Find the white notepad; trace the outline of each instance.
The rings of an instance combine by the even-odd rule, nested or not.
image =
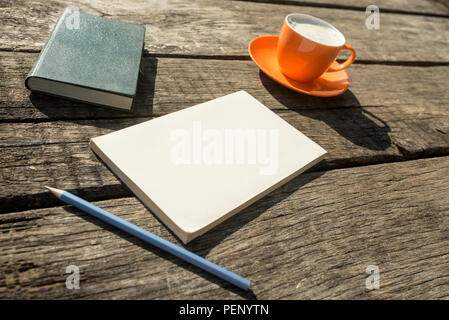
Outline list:
[[[185,243],[196,238],[318,162],[325,156],[326,151],[278,116],[250,95],[244,91],[240,91],[108,134],[90,140],[90,147],[151,211]]]

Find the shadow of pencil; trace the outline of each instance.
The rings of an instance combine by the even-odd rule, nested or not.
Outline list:
[[[306,172],[301,174],[278,188],[228,219],[204,234],[193,240],[184,247],[198,255],[205,257],[210,251],[213,248],[239,229],[259,216],[270,208],[286,198],[303,186],[324,174],[323,171],[308,172],[314,168],[318,168],[320,164],[317,164]],[[130,196],[134,196],[131,190],[122,182],[120,185],[116,186],[124,194]],[[145,205],[140,199],[136,198],[152,215],[160,224],[166,226],[152,210]],[[121,181],[119,177],[113,172],[103,160],[93,153],[96,159],[109,169],[112,175],[119,181]],[[177,235],[170,229],[166,228],[168,232],[178,239]],[[89,197],[88,193],[79,194],[82,197]]]
[[[162,259],[167,260],[189,271],[194,273],[208,281],[217,284],[222,288],[242,297],[246,299],[257,300],[257,297],[251,289],[247,291],[242,290],[227,282],[193,265],[178,258],[131,235],[126,232],[116,228],[72,206],[63,206],[64,210],[81,218],[86,221],[94,224],[101,228],[113,233],[118,236],[144,249],[152,252]]]
[[[324,174],[323,170],[315,172],[306,172],[296,177],[292,180],[281,186],[253,204],[243,210],[194,240],[186,245],[178,244],[190,251],[202,257],[206,257],[210,251],[228,237],[259,216],[295,192],[303,186]],[[207,280],[217,284],[224,289],[228,290],[246,299],[258,299],[253,290],[245,291],[241,290],[225,281],[214,276],[201,269],[194,266],[145,242],[111,226],[73,207],[63,207],[67,211],[73,213],[87,221],[91,222],[147,250],[152,251],[163,259],[168,259],[177,265],[197,274]],[[116,186],[125,195],[133,196],[132,191],[124,184],[122,183]],[[162,222],[140,199],[136,198],[152,215],[161,225],[165,226]],[[168,228],[165,229],[177,239],[179,238]],[[107,166],[103,161],[94,154],[97,159],[104,165]],[[82,197],[86,197],[88,194],[80,194],[78,190],[77,194]],[[113,171],[110,172],[120,181]]]

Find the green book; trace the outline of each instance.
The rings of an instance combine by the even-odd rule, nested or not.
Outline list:
[[[68,7],[61,15],[54,28],[37,61],[25,80],[26,87],[31,90],[43,93],[124,110],[131,110],[133,101],[136,91],[144,45],[145,27],[83,13],[72,7]]]

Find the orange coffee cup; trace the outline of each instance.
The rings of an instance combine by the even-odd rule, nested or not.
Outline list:
[[[309,82],[318,78],[325,72],[341,71],[351,65],[355,58],[355,52],[352,46],[346,43],[345,37],[340,31],[330,24],[318,18],[308,15],[295,13],[287,15],[283,23],[277,46],[277,57],[280,70],[284,75],[294,80],[302,82]],[[351,51],[351,55],[346,61],[335,68],[330,68],[330,66],[336,59],[342,50],[347,50]]]

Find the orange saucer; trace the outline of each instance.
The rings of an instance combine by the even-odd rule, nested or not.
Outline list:
[[[293,90],[309,95],[325,97],[337,96],[345,92],[349,85],[349,77],[345,70],[333,72],[326,72],[319,78],[311,82],[306,83],[302,83],[291,79],[282,74],[278,67],[277,56],[276,56],[278,36],[262,36],[252,40],[249,45],[249,53],[252,59],[263,72],[275,81]],[[331,66],[338,66],[338,62],[334,62]]]

